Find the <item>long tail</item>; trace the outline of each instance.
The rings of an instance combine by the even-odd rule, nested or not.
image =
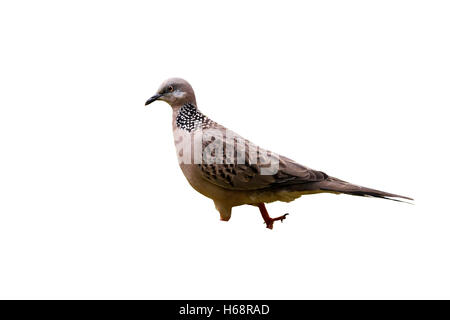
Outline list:
[[[341,193],[358,196],[366,196],[386,199],[390,200],[404,202],[393,198],[398,198],[410,200],[415,200],[411,198],[391,193],[381,191],[356,185],[349,183],[333,177],[329,177],[325,180],[320,182],[320,190],[336,193]]]

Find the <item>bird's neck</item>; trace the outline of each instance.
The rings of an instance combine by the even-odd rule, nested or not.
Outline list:
[[[208,118],[198,110],[194,103],[187,103],[183,105],[173,109],[173,125],[174,129],[177,128],[190,132],[201,128],[205,122],[207,122]]]

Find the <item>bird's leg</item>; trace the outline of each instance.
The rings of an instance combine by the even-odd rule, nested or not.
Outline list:
[[[261,213],[263,219],[266,224],[267,228],[272,229],[273,229],[273,225],[274,221],[280,220],[281,222],[285,219],[288,214],[288,213],[285,214],[281,216],[275,218],[271,218],[266,208],[264,203],[260,203],[259,202],[258,207]]]
[[[219,202],[214,201],[216,209],[219,211],[220,215],[220,220],[223,221],[227,221],[231,218],[231,214],[232,208]]]

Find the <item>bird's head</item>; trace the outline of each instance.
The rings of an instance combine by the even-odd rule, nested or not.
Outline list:
[[[196,105],[195,95],[193,90],[190,84],[186,80],[179,78],[170,78],[162,83],[158,90],[156,94],[146,101],[145,105],[148,105],[153,102],[157,100],[165,101],[173,107],[180,106],[189,103]]]

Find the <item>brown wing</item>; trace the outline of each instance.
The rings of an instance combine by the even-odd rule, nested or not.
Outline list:
[[[311,182],[322,181],[328,177],[325,173],[308,168],[299,164],[292,160],[263,149],[242,138],[236,134],[228,132],[227,137],[215,137],[214,142],[215,146],[221,148],[224,155],[227,154],[226,150],[233,150],[233,160],[228,163],[218,163],[211,158],[205,157],[206,161],[200,165],[201,171],[203,178],[223,188],[234,190],[256,190],[274,187],[280,187]],[[241,139],[245,142],[238,145],[235,138]],[[208,148],[209,143],[205,143],[203,147]]]

